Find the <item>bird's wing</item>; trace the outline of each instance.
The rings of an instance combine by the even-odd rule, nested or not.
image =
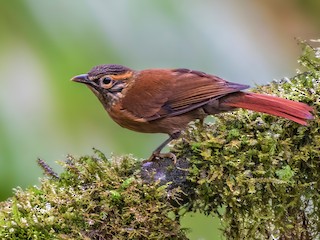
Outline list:
[[[230,93],[239,91],[247,88],[249,86],[228,82],[218,77],[200,72],[187,69],[159,70],[154,69],[141,71],[127,91],[124,93],[126,97],[122,100],[123,107],[136,116],[150,121],[169,116],[176,116],[193,110],[204,105],[213,99],[217,99]]]

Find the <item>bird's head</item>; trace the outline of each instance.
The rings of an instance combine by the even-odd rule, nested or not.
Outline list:
[[[128,84],[128,80],[133,77],[134,71],[124,66],[120,65],[110,64],[104,65],[99,65],[92,68],[88,73],[75,76],[71,79],[72,81],[82,83],[88,86],[99,99],[106,108],[108,108],[120,98],[122,97],[122,91],[126,86]]]

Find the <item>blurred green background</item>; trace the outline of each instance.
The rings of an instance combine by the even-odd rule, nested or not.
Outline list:
[[[166,136],[159,134],[152,135],[136,133],[121,128],[111,121],[94,95],[84,86],[68,81],[72,76],[86,72],[94,65],[106,63],[122,64],[135,69],[181,67],[195,69],[218,75],[228,80],[252,85],[266,83],[272,79],[295,75],[296,60],[300,50],[293,37],[306,39],[319,37],[320,17],[320,0],[273,0],[263,1],[245,0],[241,1],[235,0],[222,1],[216,0],[181,1],[119,0],[115,1],[91,0],[19,0],[9,1],[1,0],[0,5],[0,193],[0,200],[4,200],[12,194],[12,188],[17,186],[26,187],[30,185],[38,184],[38,179],[42,174],[36,163],[37,157],[41,157],[59,172],[59,167],[54,161],[64,159],[67,154],[79,155],[92,154],[92,147],[98,148],[108,155],[131,153],[140,158],[147,158],[150,153]],[[219,220],[196,215],[182,219],[184,226],[192,227],[193,231],[189,236],[193,239],[219,239],[217,231]]]

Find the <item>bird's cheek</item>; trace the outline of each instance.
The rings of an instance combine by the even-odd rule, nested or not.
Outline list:
[[[97,96],[99,95],[99,91],[95,88],[89,85],[86,86]]]

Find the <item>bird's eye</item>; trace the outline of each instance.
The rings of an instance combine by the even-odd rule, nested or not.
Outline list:
[[[111,78],[107,76],[106,76],[102,78],[101,79],[101,86],[105,88],[109,88],[112,87],[113,82]]]
[[[102,79],[102,83],[107,85],[111,83],[111,81],[112,81],[110,77],[105,77]]]

